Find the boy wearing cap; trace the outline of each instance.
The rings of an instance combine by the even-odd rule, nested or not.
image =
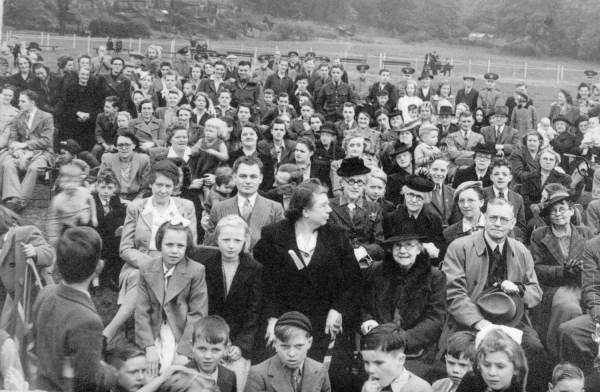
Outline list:
[[[277,391],[310,392],[314,391],[329,392],[331,388],[328,373],[321,363],[307,357],[307,353],[312,345],[312,325],[309,319],[300,312],[293,311],[282,314],[275,324],[275,345],[276,355],[258,365],[253,366],[250,370],[244,392]]]
[[[482,108],[486,116],[490,114],[496,107],[501,105],[502,93],[495,88],[496,82],[499,78],[498,74],[492,73],[487,73],[483,76],[486,80],[486,88],[480,91],[477,100],[477,106]]]
[[[238,68],[236,65],[237,56],[233,55],[234,54],[229,54],[226,58],[226,62],[227,66],[225,70],[224,80],[231,84],[235,83],[239,76],[238,72]]]
[[[478,90],[477,90],[472,87],[476,77],[468,75],[463,77],[464,87],[457,92],[455,101],[457,105],[461,103],[466,104],[471,112],[476,112],[479,94]]]

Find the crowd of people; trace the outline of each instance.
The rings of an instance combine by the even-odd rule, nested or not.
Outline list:
[[[511,93],[497,90],[498,74],[485,74],[482,89],[475,75],[465,75],[460,89],[426,69],[415,81],[413,68],[404,68],[399,82],[389,69],[379,69],[376,83],[369,83],[367,63],[356,66],[358,78],[351,80],[340,59],[293,51],[258,56],[259,65],[212,51],[181,47],[175,60],[163,58],[159,45],[119,56],[101,45],[96,57],[61,55],[54,66],[43,60],[37,43],[19,44],[18,39],[2,45],[0,117],[0,269],[5,303],[0,318],[0,372],[6,389],[26,390],[29,386],[48,391],[349,391],[524,392],[596,390],[600,315],[600,173],[595,159],[600,147],[600,84],[592,84],[597,72],[586,71],[587,80],[578,85],[576,98],[561,88],[550,108],[536,108],[524,82]],[[53,197],[44,234],[38,227],[24,225],[18,213],[27,208],[39,178],[51,179]],[[118,293],[118,312],[104,325],[92,299],[108,289]]]

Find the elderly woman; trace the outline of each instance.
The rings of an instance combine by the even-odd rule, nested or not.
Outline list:
[[[578,87],[578,91],[576,105],[579,109],[580,114],[584,115],[588,114],[590,110],[597,106],[598,106],[598,102],[591,98],[591,94],[590,87],[587,83],[581,82]]]
[[[563,155],[565,154],[579,154],[579,147],[584,136],[577,130],[570,130],[577,118],[571,122],[567,117],[560,115],[553,119],[554,127],[558,134],[555,138],[550,141],[550,145],[562,158],[558,165],[563,169],[565,173],[569,173],[569,159]]]
[[[570,124],[573,124],[579,116],[579,108],[574,105],[572,97],[570,93],[565,90],[560,89],[557,95],[557,102],[553,103],[548,117],[552,121],[553,121],[560,116],[566,118]]]
[[[117,154],[103,154],[100,171],[109,168],[116,174],[119,182],[119,190],[121,199],[130,200],[143,197],[148,188],[149,178],[151,169],[148,155],[139,153],[139,139],[132,133],[125,130],[118,133],[116,142]]]
[[[115,336],[119,328],[134,314],[137,296],[137,285],[140,267],[149,263],[155,258],[162,255],[155,241],[157,231],[162,224],[174,217],[179,216],[190,220],[190,228],[192,232],[193,242],[197,243],[197,224],[194,206],[190,201],[172,197],[173,191],[180,181],[180,174],[175,164],[167,159],[156,163],[150,176],[151,197],[134,201],[128,206],[126,219],[123,227],[120,248],[120,255],[125,262],[119,279],[121,288],[118,302],[121,306],[114,318],[103,332],[109,342]]]
[[[517,183],[521,184],[526,175],[533,172],[538,171],[540,167],[538,159],[538,155],[543,144],[543,138],[541,134],[535,130],[531,130],[523,137],[522,146],[519,150],[513,152],[509,158],[513,172],[513,176]]]
[[[550,225],[534,229],[531,239],[531,252],[535,265],[535,271],[544,292],[541,307],[536,310],[534,324],[541,339],[546,339],[546,346],[550,354],[557,359],[559,346],[558,335],[558,327],[565,322],[582,315],[582,310],[580,305],[581,297],[581,290],[582,252],[586,241],[594,236],[593,229],[583,226],[574,226],[571,222],[571,218],[574,214],[573,202],[577,197],[564,192],[558,192],[552,195],[540,213],[541,218],[549,218]]]
[[[140,115],[139,117],[131,121],[128,128],[129,131],[133,132],[140,141],[140,149],[147,154],[152,147],[164,147],[166,144],[166,127],[163,121],[153,116],[154,112],[154,106],[151,100],[144,99],[139,105]]]
[[[364,137],[355,132],[350,132],[344,139],[342,145],[346,153],[346,158],[360,157],[368,168],[373,169],[378,168],[377,160],[369,155],[365,153],[366,141]],[[341,167],[342,159],[331,162],[330,175],[333,195],[336,196],[340,194],[342,190],[341,185],[341,180],[336,171]]]
[[[380,132],[381,136],[382,150],[386,149],[386,146],[390,143],[398,140],[399,131],[402,129],[404,123],[403,121],[402,114],[399,110],[395,110],[388,114],[389,122],[390,126],[389,129],[384,130]]]
[[[434,113],[437,115],[440,111],[441,106],[450,106],[454,112],[455,106],[455,97],[451,93],[451,85],[448,80],[444,80],[439,85],[435,95],[431,97],[431,102],[433,107]]]
[[[385,241],[385,257],[382,263],[375,266],[366,284],[365,299],[361,314],[362,318],[361,330],[364,335],[379,324],[394,323],[400,326],[406,333],[407,345],[405,353],[407,357],[406,367],[420,377],[426,376],[426,371],[433,367],[435,353],[446,315],[446,281],[444,273],[431,265],[430,258],[423,244],[428,239],[424,236],[409,233],[392,237]]]

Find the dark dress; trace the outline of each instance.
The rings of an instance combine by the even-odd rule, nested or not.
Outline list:
[[[96,143],[95,132],[95,124],[97,115],[102,109],[102,104],[99,97],[97,87],[93,84],[89,82],[85,87],[78,84],[71,85],[66,91],[66,98],[63,113],[64,118],[63,127],[59,133],[59,140],[62,141],[69,139],[73,139],[79,143],[83,151],[90,151]],[[80,122],[76,112],[90,113],[89,119],[84,122]]]
[[[120,238],[115,235],[116,230],[124,224],[126,213],[126,206],[123,204],[118,196],[111,197],[109,201],[109,212],[105,213],[103,206],[97,193],[92,193],[96,206],[96,211],[98,222],[97,231],[103,240],[101,258],[105,261],[105,265],[100,277],[103,284],[107,282],[113,282],[118,288],[119,276],[123,263],[119,256],[119,252]]]

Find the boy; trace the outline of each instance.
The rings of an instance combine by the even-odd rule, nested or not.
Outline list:
[[[307,353],[312,344],[312,326],[310,321],[304,314],[295,311],[285,313],[277,320],[274,330],[276,355],[258,365],[252,367],[249,372],[248,379],[244,392],[270,391],[287,389],[295,392],[306,391],[324,391],[329,392],[331,388],[328,373],[322,371],[322,364],[307,357]]]
[[[395,207],[393,203],[384,199],[387,183],[387,175],[382,169],[372,169],[370,173],[367,176],[367,181],[365,187],[365,197],[367,201],[378,203],[380,205],[383,217],[388,212],[392,211]]]
[[[223,117],[225,116],[234,117],[237,113],[236,109],[231,106],[230,104],[232,100],[231,92],[227,90],[223,90],[225,91],[220,91],[218,98],[219,104],[215,109],[217,118]]]
[[[472,370],[476,362],[475,336],[472,332],[464,331],[454,333],[449,339],[448,344],[447,353],[445,357],[446,361],[446,369],[448,377],[435,382],[432,387],[434,392],[452,392],[456,391],[462,379],[466,373]]]
[[[362,338],[361,351],[365,370],[370,377],[363,385],[362,392],[378,392],[384,390],[395,392],[432,392],[432,388],[427,382],[405,369],[404,365],[406,358],[404,351],[407,344],[406,335],[403,329],[392,323],[387,323],[375,327]]]
[[[584,386],[585,382],[584,375],[580,368],[575,365],[568,363],[561,363],[554,368],[552,376],[552,381],[549,385],[549,392],[584,392]],[[589,388],[592,385],[588,385]]]
[[[33,336],[35,344],[35,352],[39,360],[37,387],[42,390],[53,391],[90,391],[98,389],[110,389],[116,382],[116,370],[102,362],[103,336],[103,323],[97,312],[93,301],[87,292],[93,277],[101,273],[104,261],[100,260],[102,241],[98,233],[91,227],[77,227],[66,230],[57,247],[57,262],[59,271],[63,280],[60,284],[47,286],[40,292],[34,308],[33,325]]]
[[[236,374],[232,371],[219,364],[225,355],[228,355],[229,350],[228,346],[230,329],[224,319],[218,316],[205,316],[199,320],[195,325],[192,340],[192,347],[194,358],[185,366],[198,371],[202,374],[215,381],[216,384],[221,392],[237,392],[237,381]]]
[[[442,153],[437,146],[439,129],[435,126],[430,124],[423,124],[419,130],[419,137],[422,142],[415,149],[414,155],[415,159],[415,163],[417,167],[421,167],[428,166],[431,162],[432,157],[436,154]]]
[[[235,183],[233,174],[233,170],[227,166],[216,168],[215,177],[215,184],[211,189],[209,193],[209,197],[207,202],[205,206],[207,213],[210,213],[210,208],[217,203],[228,199],[231,197],[231,193],[235,187]]]
[[[171,91],[176,91],[179,97],[177,101],[178,103],[181,98],[184,94],[176,87],[177,81],[177,75],[173,70],[169,70],[164,72],[162,81],[163,83],[162,90],[157,92],[158,103],[158,107],[167,107],[168,93]]]

